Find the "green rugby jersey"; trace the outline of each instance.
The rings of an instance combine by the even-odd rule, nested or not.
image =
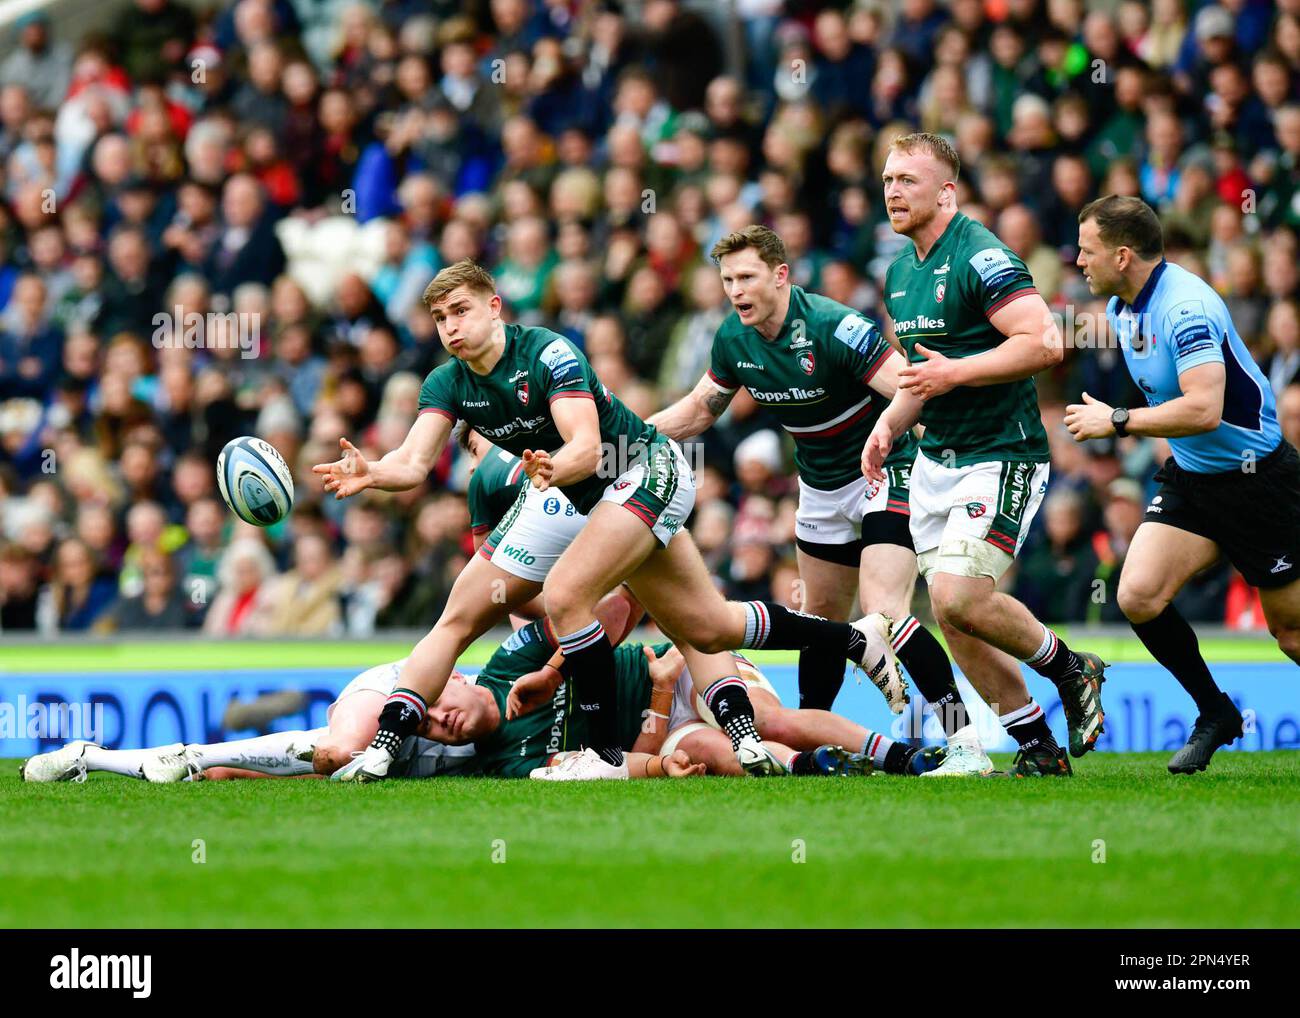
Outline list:
[[[566,338],[548,329],[505,325],[505,348],[499,361],[486,376],[477,375],[460,359],[454,357],[428,374],[420,390],[419,413],[436,412],[454,421],[463,419],[493,443],[519,456],[527,449],[557,451],[564,443],[549,409],[554,401],[566,398],[593,399],[599,414],[601,441],[622,460],[634,459],[638,445],[649,445],[657,439],[657,431],[626,408],[598,379],[587,360]],[[584,515],[595,506],[612,477],[603,478],[597,474],[561,489]]]
[[[1006,338],[988,322],[989,316],[1014,298],[1036,290],[1023,261],[985,227],[959,212],[923,261],[911,243],[891,264],[884,279],[885,306],[894,322],[895,333],[913,364],[925,359],[914,351],[916,343],[955,359],[994,349]],[[919,447],[931,459],[953,467],[988,461],[1048,462],[1048,440],[1041,422],[1035,385],[1031,377],[1016,381],[984,386],[962,386],[925,402],[920,420],[926,429]]]
[[[542,667],[558,647],[542,620],[519,629],[497,649],[475,681],[492,692],[503,720],[495,733],[475,743],[475,766],[481,774],[498,777],[526,777],[533,768],[544,766],[552,754],[581,748],[588,739],[589,729],[583,712],[574,710],[572,681],[566,677],[549,703],[514,720],[506,720],[506,698],[515,679]],[[625,643],[614,649],[616,734],[623,749],[630,749],[642,730],[643,712],[648,709],[652,685],[641,643]],[[668,643],[653,647],[658,657],[667,652]]]
[[[795,459],[802,481],[816,490],[835,490],[861,477],[862,446],[888,402],[866,386],[892,349],[875,324],[845,305],[792,285],[787,316],[775,340],[768,341],[753,327],[743,325],[734,310],[715,333],[708,375],[715,385],[729,393],[744,385],[757,402],[769,408],[795,442]],[[887,461],[892,465],[914,460],[916,442],[909,433],[898,440]]]
[[[494,448],[476,467],[471,477],[466,494],[472,532],[476,535],[491,531],[515,501],[520,490],[529,483],[520,458],[502,449]]]

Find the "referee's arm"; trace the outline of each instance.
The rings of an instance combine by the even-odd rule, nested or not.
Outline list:
[[[1177,377],[1182,395],[1158,406],[1131,409],[1126,427],[1127,433],[1138,436],[1174,438],[1196,435],[1215,430],[1221,422],[1226,378],[1225,366],[1220,362],[1209,362],[1185,370]],[[1111,418],[1113,408],[1096,400],[1084,392],[1084,403],[1068,406],[1064,420],[1067,428],[1076,440],[1107,437],[1115,433]]]

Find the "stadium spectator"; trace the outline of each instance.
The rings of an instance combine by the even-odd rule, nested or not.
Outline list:
[[[223,552],[218,569],[218,591],[203,621],[203,632],[213,636],[241,636],[264,635],[273,605],[270,596],[276,576],[274,560],[260,540],[243,536],[234,540]]]
[[[112,625],[110,613],[117,599],[117,584],[114,578],[103,573],[87,545],[79,539],[69,538],[60,543],[56,553],[51,591],[54,618],[57,629],[64,632],[109,631]]]
[[[21,15],[14,24],[19,45],[0,65],[0,85],[21,87],[39,109],[54,110],[67,94],[71,76],[72,58],[68,46],[52,39],[48,15],[38,10]]]
[[[6,544],[0,547],[0,632],[34,631],[37,627],[37,613],[40,588],[41,569],[39,560],[31,551],[16,544]]]
[[[337,635],[341,630],[341,614],[339,596],[341,579],[327,540],[318,534],[305,534],[294,540],[293,569],[275,579],[267,595],[269,616],[263,625],[266,635],[297,636]]]
[[[189,626],[193,617],[188,608],[188,602],[177,582],[173,560],[166,552],[156,547],[142,549],[138,562],[141,581],[139,593],[125,597],[117,604],[112,623],[118,631],[180,629]]]

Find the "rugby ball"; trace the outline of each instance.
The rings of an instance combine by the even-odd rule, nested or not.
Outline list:
[[[220,454],[216,466],[217,480],[221,495],[228,506],[241,520],[259,527],[271,526],[286,517],[293,504],[294,490],[291,472],[286,462],[275,448],[260,438],[245,436],[229,441]]]

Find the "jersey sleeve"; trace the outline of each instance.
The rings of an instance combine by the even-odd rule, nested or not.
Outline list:
[[[481,464],[471,476],[467,489],[466,495],[472,533],[476,535],[490,531],[495,522],[491,519],[490,501],[485,469]]]
[[[732,374],[721,329],[715,333],[711,348],[710,362],[707,372],[707,376],[712,383],[720,389],[728,393],[735,392],[740,386],[739,380]]]
[[[453,366],[450,362],[435,369],[429,373],[421,387],[419,395],[418,413],[423,414],[429,412],[441,414],[454,422],[459,419],[459,409],[453,396],[451,381],[451,370]]]
[[[968,272],[965,273],[973,302],[976,308],[988,317],[1017,297],[1026,293],[1037,292],[1032,277],[1024,263],[1015,253],[1004,247],[991,246],[978,251],[968,259]]]
[[[874,321],[849,309],[843,309],[844,313],[835,321],[833,332],[833,348],[843,369],[857,377],[864,383],[868,383],[888,357],[891,347]]]
[[[593,386],[595,375],[585,357],[566,339],[556,334],[552,340],[540,351],[535,371],[548,404],[564,398],[584,398],[595,401]]]
[[[1219,339],[1227,332],[1219,317],[1226,318],[1226,309],[1221,312],[1200,296],[1173,297],[1161,314],[1158,333],[1166,337],[1174,357],[1176,371],[1178,375],[1203,364],[1225,362]]]

